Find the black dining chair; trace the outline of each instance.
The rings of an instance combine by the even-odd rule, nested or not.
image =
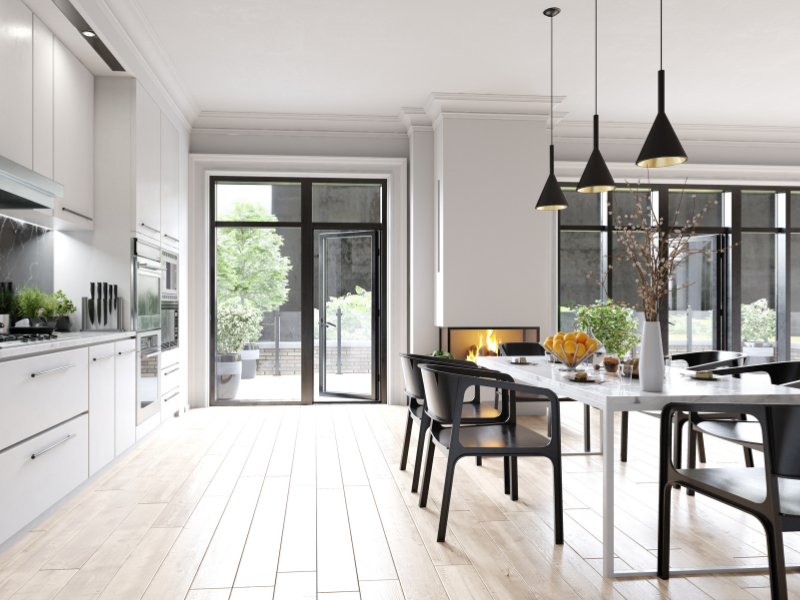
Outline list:
[[[672,403],[663,408],[660,437],[659,514],[657,574],[663,580],[669,579],[672,487],[677,484],[736,508],[757,518],[765,529],[768,552],[771,595],[772,600],[784,600],[788,599],[783,539],[783,533],[800,531],[800,436],[796,435],[800,427],[800,406],[765,404],[738,404]],[[705,411],[715,412],[722,411],[735,414],[742,413],[754,417],[763,442],[765,468],[724,468],[680,469],[674,464],[670,446],[674,415],[680,412],[691,414],[692,425],[699,421],[697,415]]]
[[[715,369],[721,367],[736,367],[746,362],[746,357],[743,353],[726,351],[698,351],[671,355],[672,362],[683,361],[687,363],[687,369],[696,371]],[[683,434],[683,425],[688,422],[688,415],[676,414],[675,442],[676,450],[676,463],[680,466],[682,462]],[[620,461],[626,463],[628,451],[628,425],[629,413],[622,411]],[[704,441],[702,435],[694,436],[690,434],[692,447],[696,444],[699,448],[701,462],[705,462],[705,454]],[[661,411],[638,411],[642,414],[652,417],[661,418]],[[715,418],[724,419],[737,418],[737,415],[720,414],[713,417],[709,416],[710,421]]]
[[[416,421],[419,427],[416,453],[412,478],[412,492],[417,493],[419,480],[425,436],[430,425],[430,421],[424,409],[425,401],[425,392],[419,367],[423,364],[439,364],[472,368],[479,368],[472,362],[413,354],[400,354],[405,386],[405,392],[409,400],[406,426],[403,443],[400,464],[400,470],[406,470],[413,425]],[[480,398],[480,389],[476,388],[473,399],[469,402],[464,403],[463,414],[464,423],[468,423],[498,420],[501,414],[497,409],[481,403]],[[476,459],[477,465],[482,461],[479,455]]]
[[[535,342],[508,342],[499,344],[498,353],[501,356],[546,356],[546,349],[540,344]],[[591,417],[590,406],[584,403],[584,452],[591,452]],[[548,398],[536,395],[522,393],[518,393],[516,397],[517,402],[549,402]],[[552,425],[549,412],[548,413],[548,436],[551,436],[551,429]],[[560,401],[569,401],[574,402],[574,399],[566,397],[559,396]],[[495,408],[497,408],[497,397],[495,403]]]
[[[457,461],[466,456],[492,456],[504,458],[504,472],[505,492],[514,500],[518,499],[517,458],[539,456],[547,458],[552,462],[554,478],[555,544],[563,544],[563,501],[562,496],[560,419],[558,398],[551,390],[515,383],[509,375],[497,372],[437,364],[424,364],[420,366],[426,395],[426,412],[432,421],[426,437],[423,479],[419,502],[420,507],[426,506],[430,483],[435,449],[439,449],[447,458],[442,500],[439,505],[440,515],[437,542],[445,541],[450,502]],[[462,418],[465,394],[468,388],[483,385],[501,389],[502,422],[467,426]],[[538,394],[548,397],[553,418],[552,436],[548,438],[516,423],[516,393]]]

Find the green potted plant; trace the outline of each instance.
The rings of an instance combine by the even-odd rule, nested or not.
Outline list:
[[[49,300],[49,296],[40,290],[37,286],[31,287],[26,286],[18,291],[15,301],[15,313],[17,318],[28,318],[31,326],[45,322],[50,313],[53,309],[53,305]]]
[[[13,290],[9,287],[2,287],[0,290],[0,334],[7,334],[11,325],[11,316],[14,311],[15,303]]]
[[[586,331],[590,329],[595,338],[603,344],[605,350],[604,365],[606,371],[612,373],[616,372],[619,364],[619,359],[629,353],[635,346],[641,342],[641,337],[637,332],[639,328],[639,323],[630,308],[611,302],[605,302],[598,300],[593,305],[581,306],[577,309],[575,324],[580,331]]]
[[[743,342],[743,352],[749,357],[748,362],[766,362],[774,356],[774,344],[773,340],[775,336],[776,318],[775,310],[769,307],[767,299],[764,298],[749,304],[741,304],[741,333]]]
[[[235,399],[241,379],[242,369],[241,352],[247,342],[260,336],[262,329],[262,312],[251,303],[234,300],[230,300],[221,304],[217,311],[217,363],[216,367],[217,381],[217,400],[230,400]]]
[[[55,305],[54,307],[55,317],[57,318],[56,325],[56,330],[67,332],[71,330],[71,324],[70,315],[76,311],[76,307],[66,296],[60,289],[58,291],[50,296]]]

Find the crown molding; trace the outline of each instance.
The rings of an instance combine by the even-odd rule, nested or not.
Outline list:
[[[432,132],[433,128],[430,118],[423,108],[407,107],[402,107],[398,115],[398,119],[406,129],[409,138],[414,132]]]
[[[194,120],[193,131],[209,133],[213,130],[219,130],[221,134],[251,132],[256,136],[260,132],[273,132],[280,135],[307,133],[314,135],[321,135],[329,133],[344,134],[348,133],[368,135],[373,137],[377,135],[396,135],[405,136],[407,131],[399,116],[367,115],[341,115],[319,114],[233,112],[204,111]]]
[[[408,134],[400,132],[342,131],[304,130],[278,129],[261,129],[201,128],[192,128],[192,134],[203,135],[234,136],[256,136],[279,137],[298,137],[367,138],[398,139],[406,139]]]
[[[746,165],[730,165],[687,163],[671,167],[658,169],[643,169],[632,163],[610,162],[606,164],[615,180],[629,182],[633,184],[721,185],[796,186],[800,183],[800,166]],[[557,177],[563,183],[578,182],[586,163],[582,161],[555,161],[555,169]]]
[[[430,94],[423,109],[428,115],[435,129],[442,118],[481,119],[528,120],[549,120],[551,105],[551,97],[535,95],[478,94],[443,93],[435,92]],[[557,106],[564,100],[566,96],[557,96],[552,98],[553,106]],[[560,113],[560,118],[564,117],[567,113]]]

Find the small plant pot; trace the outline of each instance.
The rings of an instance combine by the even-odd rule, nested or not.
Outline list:
[[[242,364],[242,379],[252,379],[256,377],[257,369],[257,364],[260,352],[256,344],[246,344],[244,349],[240,353]]]
[[[217,355],[216,371],[217,389],[217,400],[235,400],[242,377],[242,361],[239,353]]]
[[[63,332],[69,332],[71,328],[71,320],[69,315],[61,315],[56,320],[56,331]]]
[[[620,360],[617,356],[606,354],[603,360],[603,365],[606,372],[611,373],[616,373],[619,367]]]

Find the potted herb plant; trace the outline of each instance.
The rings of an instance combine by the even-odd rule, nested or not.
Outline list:
[[[581,306],[577,308],[575,321],[577,328],[581,331],[591,330],[592,334],[603,344],[605,350],[604,365],[606,371],[612,373],[616,372],[619,364],[619,360],[631,351],[635,346],[641,342],[641,337],[637,332],[639,328],[639,323],[630,308],[611,302],[603,302],[599,300],[595,304],[587,306]]]
[[[22,319],[27,318],[33,327],[37,324],[46,322],[48,315],[52,308],[48,295],[41,291],[36,286],[32,287],[25,286],[18,291],[15,301],[15,311],[16,317]]]
[[[766,299],[761,299],[749,304],[742,304],[741,309],[741,331],[743,343],[743,353],[749,357],[748,363],[767,362],[774,356],[774,344],[773,340],[775,336],[776,318],[775,310],[769,307]]]
[[[220,305],[217,312],[217,362],[216,366],[217,382],[217,400],[230,400],[235,399],[242,376],[242,363],[240,353],[247,342],[260,336],[262,329],[262,315],[260,310],[248,302],[241,302],[237,300],[230,300]]]
[[[50,296],[55,303],[55,316],[57,317],[56,326],[56,330],[66,332],[70,331],[71,325],[70,315],[76,311],[76,307],[66,296],[60,289],[58,291]]]

